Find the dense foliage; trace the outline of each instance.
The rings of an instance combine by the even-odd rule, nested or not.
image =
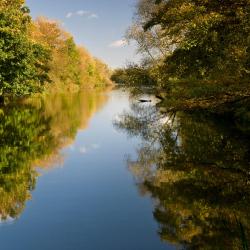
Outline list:
[[[85,85],[105,84],[109,82],[109,70],[106,65],[99,60],[94,58],[83,48],[77,47],[71,35],[62,30],[60,26],[57,22],[41,18],[33,22],[29,14],[29,10],[24,4],[24,0],[2,0],[0,3],[0,96],[8,94],[24,95],[41,91],[50,83],[54,83],[54,86],[60,88],[68,88]]]
[[[32,92],[38,91],[41,86],[47,79],[47,73],[48,69],[46,65],[49,59],[49,52],[42,46],[40,44],[30,40],[28,35],[28,31],[31,24],[31,19],[29,15],[29,9],[23,5],[25,1],[19,0],[13,0],[11,1],[1,1],[0,4],[0,94],[6,93],[23,94],[28,94]]]
[[[144,79],[151,79],[156,93],[163,101],[155,106],[134,103],[131,112],[125,113],[115,122],[115,126],[132,136],[139,136],[144,140],[135,159],[128,157],[128,167],[135,176],[139,190],[143,194],[150,195],[154,201],[154,216],[159,224],[159,236],[168,242],[183,246],[183,249],[249,249],[250,233],[249,223],[250,219],[248,210],[250,200],[249,177],[250,157],[249,153],[250,91],[250,0],[233,1],[226,0],[138,0],[137,11],[133,22],[126,35],[127,39],[137,41],[139,53],[144,57],[139,68],[144,72]],[[112,78],[126,84],[135,86],[145,93],[143,80],[128,72],[135,72],[135,65],[116,70]]]
[[[114,71],[111,77],[111,80],[119,84],[124,84],[132,86],[141,85],[141,86],[146,85],[152,86],[153,85],[156,83],[154,78],[149,75],[148,73],[148,69],[140,67],[141,66],[136,65],[132,65],[126,69],[120,69],[114,70]]]
[[[39,17],[33,24],[31,31],[31,38],[41,44],[51,52],[52,59],[48,65],[50,69],[49,77],[54,86],[52,88],[73,88],[77,86],[82,86],[100,84],[104,84],[109,82],[109,70],[107,66],[99,60],[91,56],[85,48],[79,47],[76,45],[71,35],[63,30],[58,22]]]
[[[139,5],[139,13],[141,24],[147,30],[159,25],[163,31],[163,38],[169,40],[169,47],[170,55],[165,58],[166,72],[170,77],[179,77],[184,78],[188,77],[205,78],[229,78],[237,79],[249,76],[250,56],[249,46],[250,20],[250,0],[233,1],[229,0],[223,1],[216,1],[182,0],[180,1],[172,0],[170,1],[158,1],[159,3],[154,5],[150,12],[145,13],[144,0]],[[226,73],[226,76],[221,75]]]
[[[126,35],[127,39],[136,41],[138,45],[138,53],[143,54],[143,62],[140,70],[144,72],[144,78],[153,79],[152,83],[165,95],[174,102],[166,104],[179,109],[206,108],[220,106],[226,103],[230,105],[250,97],[249,89],[250,67],[250,0],[233,1],[229,0],[221,1],[214,0],[210,1],[190,0],[139,0],[134,20]],[[122,81],[128,84],[132,82],[140,88],[143,79],[128,72],[135,71],[134,65],[123,69],[115,70],[113,80],[119,79],[118,74],[122,75]]]

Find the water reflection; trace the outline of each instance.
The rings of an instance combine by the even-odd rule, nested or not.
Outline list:
[[[10,221],[19,217],[25,207],[25,202],[31,198],[31,192],[35,187],[38,174],[35,167],[50,167],[63,158],[60,154],[60,149],[70,144],[74,139],[78,130],[86,128],[90,119],[107,101],[107,96],[96,91],[85,91],[84,93],[47,95],[42,97],[25,100],[17,100],[5,107],[0,107],[0,221]]]
[[[213,118],[200,113],[186,114],[163,114],[156,107],[146,104],[133,103],[130,111],[123,114],[114,123],[115,127],[131,136],[139,136],[143,138],[143,143],[138,150],[137,159],[132,159],[128,156],[127,163],[129,168],[135,177],[138,188],[142,195],[150,195],[155,203],[153,214],[159,225],[159,236],[165,241],[182,245],[186,249],[248,249],[248,245],[250,233],[250,216],[249,212],[250,196],[250,142],[249,137],[236,130],[234,126],[228,126],[229,122]]]

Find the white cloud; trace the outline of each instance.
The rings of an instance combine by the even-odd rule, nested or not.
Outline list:
[[[76,12],[76,15],[82,16],[90,14],[90,12],[85,10],[80,10]]]
[[[72,11],[71,13],[70,11],[68,14],[67,12],[66,18],[71,18],[73,15]]]
[[[70,18],[74,16],[77,16],[86,17],[90,19],[96,19],[100,17],[95,13],[89,12],[91,11],[83,10],[79,10],[73,13],[74,12],[71,12],[67,13],[66,18]]]
[[[116,48],[120,48],[126,46],[128,44],[126,40],[124,39],[120,39],[122,40],[118,40],[113,42],[109,45],[109,47]]]
[[[100,145],[98,144],[93,144],[90,146],[94,149],[99,149],[100,147]]]
[[[88,18],[91,19],[98,19],[100,17],[96,14],[93,13],[89,15]]]
[[[82,154],[86,154],[87,152],[87,151],[86,147],[81,147],[79,150],[80,153]]]

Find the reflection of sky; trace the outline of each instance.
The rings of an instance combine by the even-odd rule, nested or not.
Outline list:
[[[82,154],[85,154],[94,150],[96,150],[100,148],[100,145],[96,144],[90,144],[92,145],[82,146],[79,148],[79,152]]]
[[[73,34],[77,43],[85,46],[93,55],[102,59],[111,66],[114,67],[125,64],[126,60],[133,60],[135,57],[134,50],[134,46],[124,46],[124,42],[122,40],[125,32],[131,22],[136,0],[75,0],[71,1],[67,0],[27,0],[26,3],[31,9],[31,13],[33,17],[41,16],[46,16],[50,18],[60,20],[63,24],[66,30]]]
[[[128,107],[128,99],[124,93],[117,91],[111,95],[108,103],[100,112],[96,113],[86,130],[78,132],[77,136],[72,146],[65,148],[62,153],[66,155],[63,168],[55,168],[38,178],[36,187],[32,194],[32,200],[28,202],[24,211],[14,224],[0,227],[0,235],[1,249],[8,250],[50,250],[54,249],[67,250],[81,249],[92,250],[134,250],[151,250],[176,249],[162,242],[157,234],[158,227],[152,215],[152,203],[150,198],[140,197],[132,176],[127,167],[125,155],[129,154],[132,158],[136,158],[137,153],[136,149],[140,142],[138,138],[128,140],[125,134],[117,132],[113,126],[113,118]],[[87,153],[82,156],[80,149],[86,149]]]
[[[14,222],[17,220],[9,216],[3,220],[0,219],[0,227],[5,225],[9,225],[14,224]],[[1,218],[1,214],[0,216]]]

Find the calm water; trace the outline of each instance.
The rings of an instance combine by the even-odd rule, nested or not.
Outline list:
[[[19,101],[0,110],[0,212],[1,216],[0,233],[1,249],[10,250],[84,249],[89,250],[152,250],[184,248],[189,249],[248,249],[250,188],[249,174],[249,137],[241,133],[234,126],[230,127],[226,121],[220,121],[198,114],[166,114],[159,112],[160,108],[150,104],[140,104],[130,98],[128,93],[121,90],[114,90],[110,92],[92,91],[75,94],[45,96],[41,98]]]

